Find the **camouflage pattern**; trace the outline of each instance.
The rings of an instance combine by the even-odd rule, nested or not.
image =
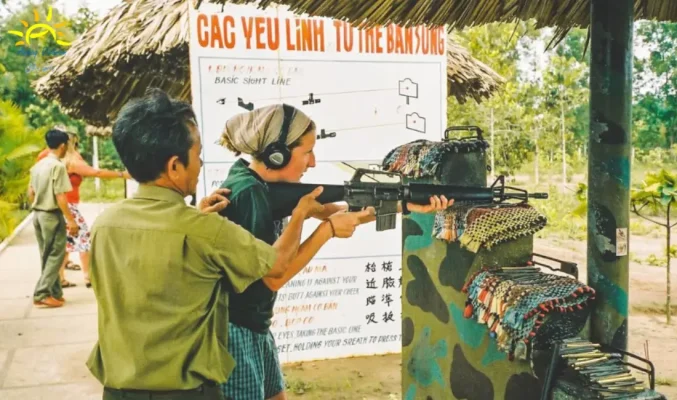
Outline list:
[[[403,217],[403,280],[402,379],[404,400],[437,400],[458,399],[477,400],[506,399],[539,399],[541,384],[532,372],[529,362],[520,360],[509,361],[506,353],[499,351],[494,339],[490,338],[486,327],[464,317],[463,312],[467,296],[460,291],[467,279],[482,266],[496,266],[523,263],[530,259],[533,249],[533,237],[528,237],[495,246],[490,252],[483,248],[476,254],[461,248],[458,242],[446,243],[431,236],[435,215],[412,214]],[[442,177],[438,183],[463,185],[486,186],[486,153],[450,154],[442,165]]]
[[[617,238],[617,228],[629,228],[629,206],[631,138],[633,4],[633,0],[592,0],[591,48],[589,168],[587,260],[588,270],[588,284],[597,291],[596,307],[591,316],[591,341],[612,345],[623,350],[627,350],[629,287],[629,249],[621,256],[617,255]]]

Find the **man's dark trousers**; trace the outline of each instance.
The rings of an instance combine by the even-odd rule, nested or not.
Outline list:
[[[34,301],[40,301],[50,296],[56,299],[61,299],[63,295],[61,283],[59,276],[59,271],[66,256],[66,246],[67,236],[65,220],[61,211],[57,210],[48,212],[35,210],[34,215],[33,222],[36,238],[38,242],[41,259],[41,276],[36,286],[34,294]]]

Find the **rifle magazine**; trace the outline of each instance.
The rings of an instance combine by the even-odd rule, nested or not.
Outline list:
[[[397,228],[396,227],[397,214],[386,214],[384,215],[378,215],[376,218],[376,229],[378,232]]]

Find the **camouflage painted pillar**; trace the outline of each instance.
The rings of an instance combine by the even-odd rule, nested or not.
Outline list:
[[[460,291],[468,278],[483,266],[512,265],[528,261],[533,249],[533,237],[529,236],[474,253],[460,247],[458,241],[449,243],[432,237],[434,215],[412,214],[403,217],[402,304],[402,380],[403,400],[445,400],[454,399],[495,400],[538,399],[540,384],[533,374],[528,362],[517,360],[509,361],[506,353],[499,350],[494,339],[489,336],[487,327],[463,316],[467,295]],[[470,153],[451,153],[442,161],[440,179],[434,183],[478,186],[487,187],[486,152]]]
[[[591,0],[591,63],[590,86],[590,132],[589,136],[587,270],[588,284],[597,291],[596,304],[591,317],[591,340],[627,350],[629,287],[629,259],[628,255],[629,197],[631,162],[631,118],[633,47],[633,0]]]

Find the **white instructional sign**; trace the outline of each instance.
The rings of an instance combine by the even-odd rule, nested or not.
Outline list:
[[[138,189],[139,185],[138,182],[132,179],[127,179],[129,180],[125,180],[125,192],[126,198],[132,198]]]
[[[388,152],[399,145],[419,139],[440,140],[446,125],[446,30],[421,27],[404,28],[391,26],[360,30],[342,21],[296,15],[279,5],[260,10],[255,5],[219,5],[203,2],[198,11],[188,2],[190,9],[190,56],[192,99],[202,137],[204,163],[198,189],[198,200],[221,185],[236,157],[217,143],[227,120],[234,115],[266,105],[284,103],[296,106],[317,123],[316,166],[304,175],[303,183],[341,184],[352,177],[353,168],[379,164]],[[396,229],[377,233],[373,223],[359,227],[351,239],[332,239],[302,271],[279,292],[272,329],[277,343],[281,362],[290,362],[396,352],[401,351],[401,218]],[[310,219],[304,226],[304,241],[319,223]]]

